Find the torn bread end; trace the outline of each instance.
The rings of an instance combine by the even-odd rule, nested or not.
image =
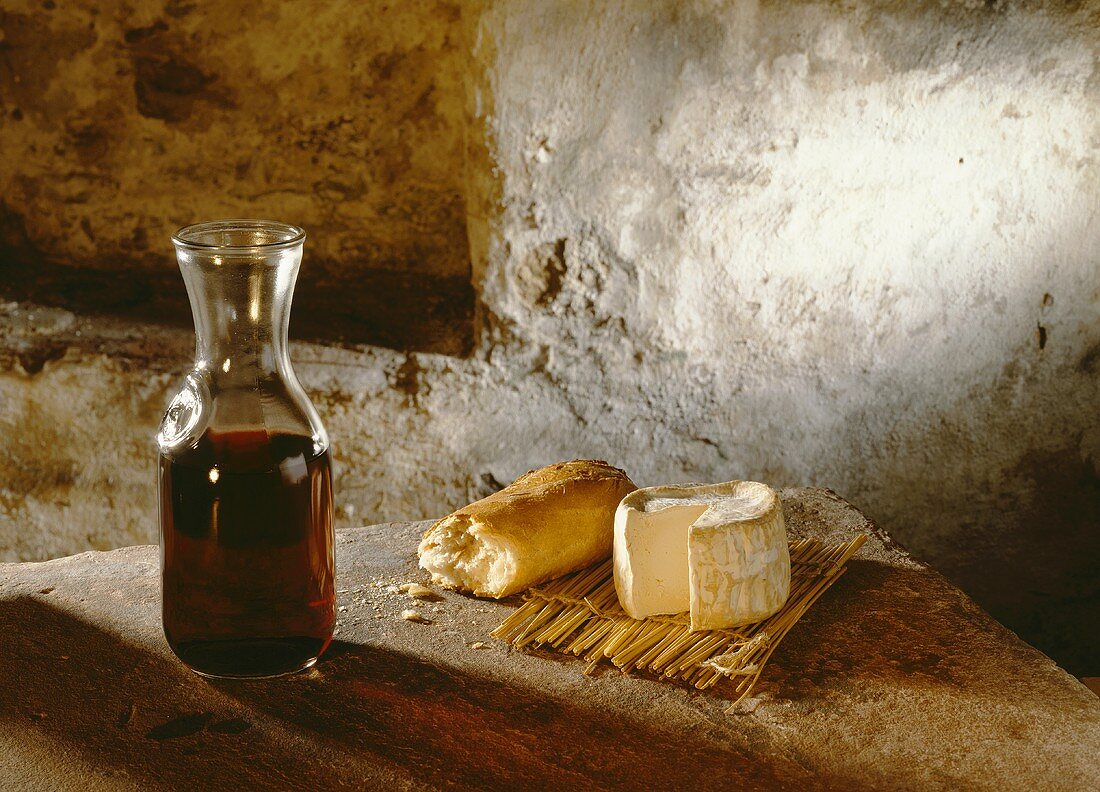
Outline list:
[[[502,543],[487,535],[481,523],[463,514],[456,514],[437,523],[423,538],[419,547],[419,562],[421,567],[431,573],[433,582],[447,588],[469,591],[478,596],[501,597],[509,593],[504,588],[511,575],[515,565],[510,552]]]

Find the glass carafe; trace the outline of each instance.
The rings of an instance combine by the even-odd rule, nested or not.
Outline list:
[[[333,505],[328,436],[290,365],[287,326],[305,235],[301,228],[268,221],[226,220],[183,227],[172,239],[191,304],[196,334],[195,362],[167,409],[158,434],[163,628],[170,647],[181,660],[199,674],[216,677],[262,677],[289,673],[311,666],[330,643],[335,617]]]

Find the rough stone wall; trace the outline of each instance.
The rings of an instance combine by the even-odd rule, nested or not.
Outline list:
[[[12,1],[0,10],[0,252],[1,294],[75,309],[188,323],[190,317],[166,239],[178,226],[199,220],[233,216],[270,217],[298,223],[309,229],[313,277],[299,295],[299,305],[309,306],[299,329],[311,337],[462,354],[471,344],[473,299],[464,205],[465,88],[471,53],[463,5],[435,0],[400,2],[191,3],[174,0],[119,3]]]
[[[548,3],[531,1],[465,7],[459,25],[467,30],[464,206],[480,332],[472,358],[315,344],[295,346],[297,365],[335,440],[341,519],[348,523],[432,517],[488,492],[531,467],[574,456],[601,456],[627,468],[640,484],[742,477],[832,487],[854,501],[1003,620],[1073,670],[1094,670],[1100,659],[1082,627],[1097,620],[1100,555],[1100,168],[1100,5],[1039,8],[1005,3]],[[35,558],[155,537],[150,445],[158,395],[187,363],[188,332],[10,304],[2,311],[8,342],[0,360],[0,533],[6,558]],[[336,226],[321,226],[308,249],[301,282],[324,270]],[[346,234],[381,235],[379,217],[365,210],[345,216]],[[263,210],[292,218],[299,205],[274,200]],[[297,301],[295,324],[323,309]],[[227,109],[221,124],[248,123]],[[71,405],[94,405],[65,420]]]

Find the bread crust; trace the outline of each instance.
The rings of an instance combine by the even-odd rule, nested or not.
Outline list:
[[[610,557],[612,550],[615,511],[623,497],[637,488],[623,471],[600,460],[577,460],[555,464],[527,473],[502,490],[469,505],[436,522],[425,533],[419,548],[421,566],[433,573],[433,580],[440,585],[470,591],[476,595],[501,598]],[[493,574],[474,574],[463,580],[461,575],[450,574],[442,557],[455,544],[455,535],[475,542],[470,552],[483,547],[493,547],[508,556]]]

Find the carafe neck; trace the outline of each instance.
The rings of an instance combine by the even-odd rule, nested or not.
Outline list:
[[[294,287],[302,255],[302,242],[292,236],[293,227],[270,228],[266,226],[242,230],[238,220],[232,231],[207,231],[202,243],[176,241],[177,256],[190,300],[196,333],[195,367],[204,371],[217,383],[227,387],[248,387],[259,381],[289,374],[288,329]]]

